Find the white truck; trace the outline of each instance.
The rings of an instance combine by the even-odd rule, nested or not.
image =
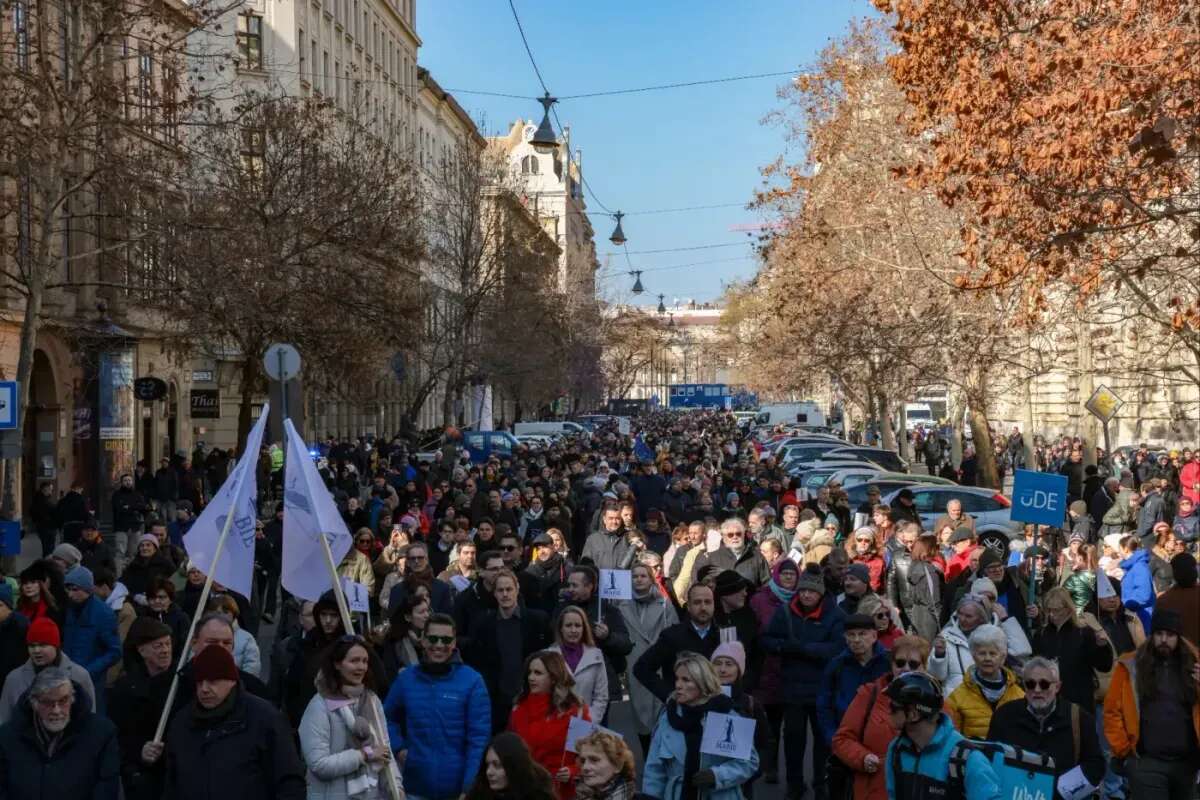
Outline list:
[[[807,402],[766,404],[761,407],[756,419],[756,425],[770,426],[781,424],[793,425],[802,428],[826,428],[826,417],[819,405],[814,402]]]

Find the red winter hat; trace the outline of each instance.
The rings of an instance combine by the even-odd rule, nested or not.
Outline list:
[[[44,617],[39,617],[32,622],[28,629],[26,639],[27,644],[40,644],[53,646],[57,649],[61,649],[61,637],[59,628],[51,619]]]
[[[194,658],[193,662],[194,679],[196,683],[207,680],[227,680],[238,681],[240,677],[232,655],[229,651],[218,645],[213,644],[208,646]]]

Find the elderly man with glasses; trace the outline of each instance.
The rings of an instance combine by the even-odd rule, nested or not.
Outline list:
[[[1037,656],[1026,662],[1022,671],[1025,693],[1024,700],[1002,704],[993,714],[986,739],[1016,746],[1023,750],[1051,756],[1054,761],[1056,783],[1061,776],[1078,769],[1092,786],[1098,786],[1105,774],[1105,760],[1101,750],[1094,715],[1063,697],[1061,691],[1063,685],[1057,661]]]
[[[59,667],[49,667],[38,673],[12,720],[0,728],[0,798],[93,798],[97,800],[116,800],[120,794],[117,728],[110,720],[94,713],[77,688],[69,672]]]

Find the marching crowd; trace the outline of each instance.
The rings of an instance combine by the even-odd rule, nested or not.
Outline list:
[[[590,436],[473,465],[459,453],[453,429],[435,461],[418,460],[403,442],[322,442],[317,465],[355,541],[337,571],[366,589],[370,607],[349,631],[334,593],[301,603],[280,587],[283,504],[256,523],[254,591],[247,598],[218,585],[200,609],[204,574],[190,566],[183,542],[205,480],[162,478],[140,467],[113,497],[114,534],[103,536],[77,487],[56,503],[48,491],[33,516],[45,556],[0,585],[0,798],[192,799],[241,798],[399,799],[739,800],[763,784],[782,784],[789,798],[996,800],[1007,783],[1005,752],[1037,753],[1056,799],[1070,780],[1082,779],[1104,798],[1193,798],[1200,764],[1200,591],[1197,580],[1200,451],[1170,474],[1082,467],[1082,444],[1067,441],[1061,464],[1073,502],[1061,529],[1029,528],[1023,538],[983,537],[956,501],[927,529],[906,491],[889,508],[875,490],[856,508],[836,483],[807,497],[729,414],[707,411],[643,415],[635,439],[603,424]],[[704,745],[710,714],[753,719],[753,741],[740,757]],[[259,459],[260,487],[281,487],[282,454],[267,448]],[[630,599],[604,599],[601,575],[629,571]],[[626,702],[637,738],[613,734],[609,719]],[[275,623],[274,640],[258,636],[262,623]]]

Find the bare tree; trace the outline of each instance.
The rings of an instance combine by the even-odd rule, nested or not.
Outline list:
[[[262,355],[273,341],[291,342],[314,372],[335,386],[375,386],[395,348],[413,334],[407,322],[416,316],[417,300],[414,290],[422,249],[417,183],[409,162],[354,116],[345,115],[320,100],[246,95],[235,110],[241,116],[236,125],[220,119],[204,128],[177,176],[168,176],[175,190],[153,209],[159,232],[172,243],[160,290],[152,294],[178,347],[235,353],[241,361],[239,439],[249,430],[252,398],[263,390]]]
[[[21,391],[18,433],[23,427],[38,332],[53,315],[56,290],[73,287],[83,308],[99,294],[118,299],[152,262],[144,258],[147,228],[130,218],[128,199],[156,191],[153,180],[163,161],[175,158],[182,144],[182,120],[202,96],[187,84],[185,44],[190,33],[209,24],[225,10],[216,0],[62,0],[58,2],[0,0],[0,149],[0,262],[11,312],[20,319],[21,332],[16,376]],[[14,511],[15,460],[6,460],[1,513],[9,517]]]

